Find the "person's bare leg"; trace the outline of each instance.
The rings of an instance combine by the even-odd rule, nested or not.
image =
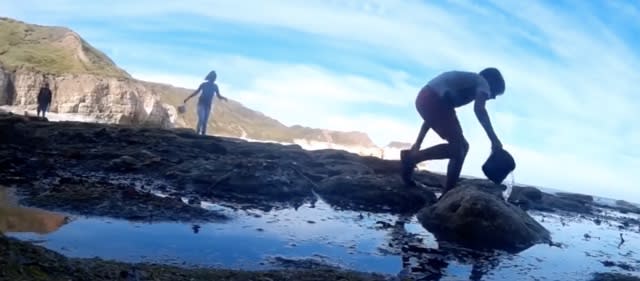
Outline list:
[[[424,161],[431,160],[447,159],[450,158],[450,148],[448,143],[444,143],[430,147],[426,149],[418,151],[413,155],[413,159],[416,164]]]
[[[445,185],[443,194],[450,190],[454,188],[456,184],[459,179],[465,158],[469,148],[468,142],[463,138],[459,141],[452,142],[449,146],[451,155],[448,165],[447,170],[447,177]]]
[[[410,150],[402,150],[400,154],[400,158],[402,166],[402,171],[401,175],[405,185],[410,186],[416,186],[416,183],[412,179],[413,172],[417,163],[421,162],[415,160],[414,150],[418,150],[423,142],[425,137],[427,133],[430,129],[430,124],[425,120],[422,125],[416,141]]]
[[[441,144],[430,147],[429,148],[412,153],[409,149],[401,152],[401,160],[403,164],[403,172],[402,177],[405,184],[410,186],[414,186],[415,184],[412,179],[413,170],[417,164],[427,160],[444,159],[450,158],[450,151],[449,144]]]

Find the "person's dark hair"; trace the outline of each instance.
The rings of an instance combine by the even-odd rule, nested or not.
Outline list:
[[[205,80],[209,81],[213,81],[212,82],[216,80],[217,76],[216,72],[212,70],[205,78]]]
[[[497,68],[490,67],[486,68],[479,73],[488,83],[490,87],[492,94],[495,96],[503,94],[505,90],[505,82],[501,73]]]

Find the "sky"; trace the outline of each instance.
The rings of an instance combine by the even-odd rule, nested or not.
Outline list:
[[[275,118],[287,125],[299,124],[312,127],[365,132],[381,147],[392,141],[414,142],[421,122],[414,105],[416,94],[430,79],[444,71],[457,70],[478,72],[486,67],[498,67],[506,79],[506,93],[487,105],[495,130],[504,146],[516,159],[515,181],[522,183],[631,201],[640,202],[640,132],[639,118],[640,96],[637,85],[640,79],[640,1],[582,1],[578,0],[538,1],[489,0],[485,1],[459,0],[422,1],[412,0],[278,0],[138,1],[3,0],[0,15],[32,23],[70,27],[136,78],[191,88],[196,88],[210,70],[216,70],[222,94]],[[473,113],[472,106],[458,109],[459,118],[471,148],[463,169],[465,175],[482,176],[481,165],[490,154],[490,143]],[[443,141],[430,132],[423,147]],[[434,170],[443,171],[444,165],[440,162],[433,165]]]

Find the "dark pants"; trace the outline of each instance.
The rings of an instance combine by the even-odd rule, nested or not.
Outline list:
[[[41,111],[42,113],[42,117],[45,117],[45,115],[48,109],[49,105],[50,104],[46,103],[44,104],[38,104],[37,111],[37,116],[40,116]]]

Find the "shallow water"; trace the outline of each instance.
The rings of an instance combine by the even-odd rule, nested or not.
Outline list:
[[[552,232],[554,245],[537,245],[516,255],[503,254],[491,257],[473,258],[459,251],[442,250],[433,236],[421,227],[415,218],[402,218],[406,223],[396,224],[399,218],[391,215],[336,210],[319,200],[315,205],[307,204],[297,209],[289,209],[266,212],[251,210],[235,211],[211,204],[203,204],[204,207],[221,210],[232,217],[230,221],[197,225],[178,223],[137,223],[108,218],[72,217],[71,221],[48,233],[27,228],[8,230],[8,235],[21,239],[32,241],[70,257],[96,257],[132,262],[146,261],[191,266],[207,266],[253,270],[283,267],[287,264],[274,262],[274,257],[293,259],[308,259],[314,262],[295,263],[299,267],[310,267],[328,265],[363,271],[397,275],[423,276],[419,269],[403,270],[403,257],[415,264],[430,264],[435,260],[446,260],[444,267],[430,267],[437,272],[429,276],[443,280],[468,280],[474,265],[484,274],[481,280],[588,280],[591,273],[611,271],[638,274],[634,269],[626,270],[617,267],[621,263],[640,270],[640,231],[636,224],[619,230],[620,223],[604,220],[599,226],[591,219],[574,217],[570,218],[548,213],[531,213],[534,217]],[[604,261],[614,262],[617,266],[605,267]],[[619,246],[621,232],[625,242]],[[623,216],[610,211],[609,216]],[[639,215],[623,215],[637,219]],[[35,221],[29,225],[42,224]]]

